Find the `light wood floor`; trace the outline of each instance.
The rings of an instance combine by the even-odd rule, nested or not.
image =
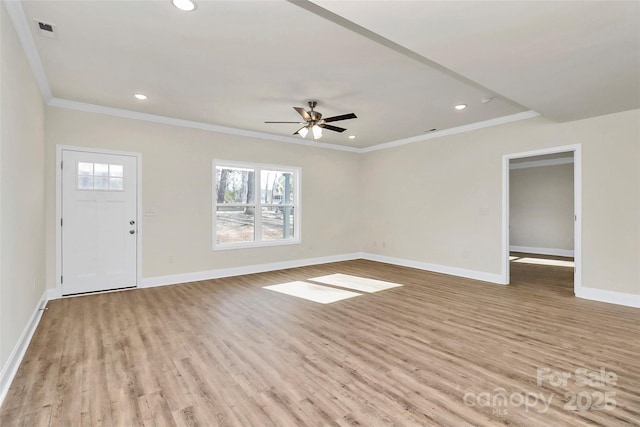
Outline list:
[[[196,426],[355,426],[572,425],[640,425],[640,310],[573,298],[571,269],[512,263],[512,285],[502,286],[360,260],[247,276],[57,300],[50,302],[0,412],[1,426]],[[345,273],[401,283],[406,286],[324,305],[265,290],[260,287],[332,273]],[[615,386],[579,387],[572,377],[566,386],[536,383],[537,367],[574,374],[577,368],[612,371],[619,377]],[[572,392],[586,405],[586,393],[615,392],[614,410],[565,411]],[[542,403],[528,410],[519,404],[524,393],[542,393],[546,401],[552,396],[550,409],[542,414]],[[512,401],[505,406],[479,406],[477,397],[493,399],[500,387]]]

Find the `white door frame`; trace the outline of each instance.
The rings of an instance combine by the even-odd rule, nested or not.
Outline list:
[[[119,155],[131,156],[136,158],[137,174],[136,202],[137,206],[136,221],[137,226],[136,241],[136,269],[137,273],[136,282],[136,287],[140,285],[142,278],[142,223],[141,219],[142,193],[142,154],[140,153],[73,146],[63,145],[56,145],[56,224],[56,278],[55,278],[57,294],[58,298],[62,297],[62,284],[61,280],[62,272],[62,235],[61,231],[62,205],[62,171],[61,166],[63,150],[89,153]]]
[[[581,234],[582,190],[582,148],[581,144],[575,144],[531,151],[504,155],[502,165],[503,172],[502,183],[502,247],[503,261],[501,279],[501,284],[509,284],[510,278],[509,244],[510,242],[509,230],[510,214],[509,190],[510,160],[519,158],[536,156],[566,152],[573,152],[574,156],[574,211],[575,215],[574,226],[574,262],[575,266],[574,281],[574,295],[579,295],[582,287],[581,281],[582,273],[581,269],[582,265],[581,252]]]

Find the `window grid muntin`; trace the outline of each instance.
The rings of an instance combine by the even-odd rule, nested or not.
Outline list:
[[[76,167],[76,189],[82,191],[124,191],[124,166],[120,164],[86,162],[78,161]],[[96,182],[104,182],[104,185],[96,186]]]
[[[300,168],[294,167],[253,163],[228,162],[221,160],[213,160],[213,204],[214,208],[213,223],[213,249],[231,249],[247,247],[274,246],[290,244],[299,244],[301,240],[300,233],[300,184],[301,180]],[[224,243],[218,243],[218,228],[217,213],[219,207],[254,207],[254,240],[250,242]],[[218,179],[223,169],[254,171],[254,180],[253,203],[218,203]],[[293,236],[285,239],[269,240],[263,239],[262,220],[262,209],[271,207],[286,208],[292,208],[294,212],[292,228]],[[291,203],[262,203],[262,171],[276,172],[291,176]]]

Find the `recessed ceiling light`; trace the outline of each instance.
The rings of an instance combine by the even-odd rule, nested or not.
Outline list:
[[[146,100],[148,97],[145,95],[140,93],[136,93],[134,96],[136,99],[141,100]]]
[[[177,8],[183,11],[192,11],[196,9],[196,4],[194,1],[190,0],[172,0],[172,4]]]
[[[463,110],[468,106],[465,104],[459,104],[453,107],[457,110]]]
[[[347,138],[351,139],[355,139],[357,137],[355,135],[351,135]]]

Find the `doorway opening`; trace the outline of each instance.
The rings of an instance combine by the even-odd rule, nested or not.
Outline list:
[[[581,284],[581,145],[572,145],[541,150],[510,154],[503,156],[503,263],[502,275],[503,284],[508,284],[512,281],[511,270],[512,264],[518,276],[518,281],[531,279],[531,275],[542,277],[544,268],[555,270],[562,279],[554,284],[559,285],[566,284],[565,291],[577,294]]]

